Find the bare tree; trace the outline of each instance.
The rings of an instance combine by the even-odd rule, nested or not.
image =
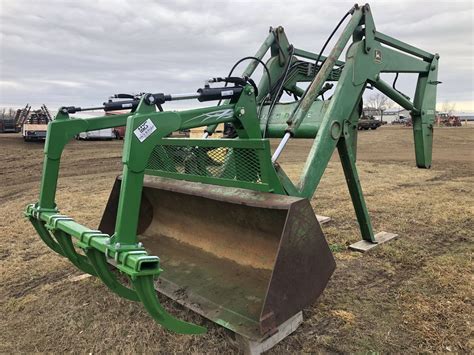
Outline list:
[[[389,108],[393,107],[393,102],[389,98],[384,95],[380,93],[374,93],[367,98],[366,105],[367,107],[380,111],[384,111]]]
[[[445,101],[442,105],[441,109],[443,110],[441,111],[448,113],[450,115],[452,115],[455,110],[456,106],[456,104],[454,103],[448,102],[450,101]]]

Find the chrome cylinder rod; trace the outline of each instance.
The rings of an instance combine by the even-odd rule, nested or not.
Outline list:
[[[182,94],[170,94],[171,99],[170,101],[184,100],[195,99],[199,98],[200,97],[200,93],[184,93]]]
[[[279,157],[284,148],[291,136],[292,135],[288,132],[286,132],[284,136],[280,142],[272,157],[272,163],[275,163]]]

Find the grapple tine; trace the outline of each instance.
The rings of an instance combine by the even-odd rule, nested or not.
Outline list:
[[[153,275],[141,276],[132,281],[134,287],[139,297],[145,308],[155,321],[168,330],[181,334],[202,334],[207,332],[207,328],[190,323],[179,320],[168,313],[161,305],[157,297],[157,293],[154,287]]]
[[[71,238],[71,236],[64,232],[60,230],[53,231],[57,241],[57,242],[61,248],[64,254],[63,255],[69,259],[74,265],[82,271],[89,274],[93,276],[98,276],[94,269],[92,265],[91,265],[86,257],[77,253],[74,248]]]
[[[31,223],[40,237],[47,246],[58,254],[64,257],[66,257],[60,245],[52,238],[50,233],[44,225],[44,222],[30,216],[28,218]]]
[[[116,275],[110,270],[104,254],[94,248],[86,249],[86,254],[95,271],[97,275],[104,283],[108,288],[118,295],[126,299],[133,301],[140,301],[139,297],[135,291],[122,285],[117,279]]]

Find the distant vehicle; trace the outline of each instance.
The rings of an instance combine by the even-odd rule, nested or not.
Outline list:
[[[46,138],[48,123],[53,120],[46,106],[42,104],[41,109],[33,111],[29,116],[25,118],[24,122],[21,126],[21,130],[23,138],[26,142],[33,141],[45,141]]]
[[[374,118],[374,116],[363,116],[359,119],[358,124],[358,130],[368,130],[370,129],[375,130],[381,126],[387,123],[387,122],[380,120]]]
[[[107,129],[102,129],[93,131],[83,132],[79,133],[78,137],[77,138],[81,140],[109,140],[116,139],[117,137],[114,129],[110,128],[105,128]]]
[[[407,125],[410,121],[411,123],[411,119],[404,116],[399,116],[399,118],[392,121],[391,124],[394,125]]]
[[[24,141],[45,141],[47,132],[47,124],[35,124],[25,123],[22,127],[22,134]]]
[[[76,139],[81,140],[106,140],[119,139],[123,139],[125,132],[125,126],[120,127],[109,128],[92,131],[84,132],[79,133],[76,137]],[[98,116],[102,113],[86,113],[81,112],[72,117],[74,118],[86,118]],[[112,113],[106,112],[106,115],[113,115],[118,113]],[[119,113],[129,113],[127,111]]]
[[[120,140],[124,139],[125,134],[126,126],[118,126],[120,127],[116,127],[113,129],[114,133],[116,139],[120,139]],[[129,113],[131,111],[129,110],[122,110],[118,111],[112,111],[104,113],[108,116],[111,115],[116,115]]]

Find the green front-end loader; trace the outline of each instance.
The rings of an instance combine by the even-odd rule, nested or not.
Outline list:
[[[156,290],[226,328],[252,339],[262,339],[275,332],[280,325],[315,301],[323,291],[335,268],[335,262],[309,201],[312,197],[334,151],[338,151],[364,241],[376,243],[356,168],[357,125],[361,112],[362,95],[368,85],[374,87],[412,113],[417,167],[430,168],[437,83],[438,57],[376,31],[369,5],[355,5],[343,18],[349,20],[328,57],[299,49],[290,44],[282,27],[273,28],[255,56],[243,58],[249,63],[242,75],[211,79],[194,94],[165,94],[117,95],[118,99],[104,104],[105,111],[131,109],[130,113],[84,119],[71,119],[70,115],[88,108],[62,107],[48,129],[39,201],[27,207],[26,214],[39,235],[49,247],[86,273],[99,277],[112,291],[129,300],[142,302],[151,316],[165,328],[178,333],[195,334],[204,332],[206,328],[176,319],[161,306]],[[66,144],[80,132],[125,125],[123,173],[115,180],[99,229],[90,229],[59,213],[55,198],[61,155]],[[288,140],[309,137],[314,140],[298,184],[293,184],[277,161]],[[414,100],[381,79],[381,73],[413,73],[418,76]],[[176,100],[217,101],[216,106],[180,111],[162,110],[167,102]],[[172,132],[203,127],[203,139],[173,138]],[[234,131],[232,138],[212,139],[212,133],[221,122],[230,125]],[[258,85],[251,78],[258,65],[264,69]],[[272,152],[270,148],[270,138],[279,138],[279,146]],[[282,102],[282,92],[292,94],[294,102]],[[118,272],[128,276],[130,282],[124,285],[117,276]],[[352,39],[344,61],[339,60],[341,53]],[[324,93],[332,88],[332,96],[324,100]],[[301,87],[302,83],[310,83],[305,91]],[[261,61],[269,50],[269,60]]]

